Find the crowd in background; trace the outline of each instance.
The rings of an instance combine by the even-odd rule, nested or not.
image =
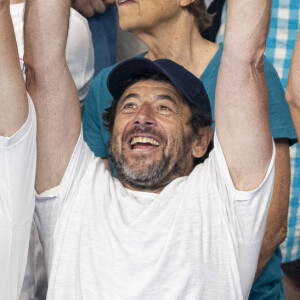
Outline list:
[[[226,0],[204,1],[209,14],[195,17],[201,35],[195,34],[196,38],[189,40],[189,31],[178,24],[171,28],[163,28],[153,20],[148,24],[143,24],[142,17],[137,25],[133,25],[120,15],[120,28],[118,24],[118,10],[114,0],[74,0],[70,18],[66,55],[68,65],[78,91],[81,107],[83,135],[86,142],[94,153],[105,160],[107,169],[116,174],[109,147],[110,134],[103,124],[102,115],[111,103],[112,97],[106,85],[108,75],[115,65],[121,61],[131,57],[145,57],[150,59],[169,58],[182,65],[203,82],[209,98],[214,118],[214,103],[217,78],[223,47],[224,32],[226,17]],[[267,228],[255,280],[249,299],[266,300],[285,299],[289,300],[300,299],[300,151],[285,95],[293,50],[300,27],[300,2],[296,0],[273,0],[272,15],[265,56],[265,69],[269,98],[269,111],[272,134],[275,141],[277,156],[276,160],[275,187],[271,204],[272,215],[268,215]],[[47,281],[42,248],[34,223],[31,229],[31,235],[26,273],[20,300],[46,299]],[[11,14],[17,40],[21,69],[24,55],[23,32],[24,21],[23,19],[24,1],[11,0]],[[178,34],[179,40],[174,44],[174,32]],[[197,50],[196,60],[192,55]],[[147,26],[151,26],[151,31]]]

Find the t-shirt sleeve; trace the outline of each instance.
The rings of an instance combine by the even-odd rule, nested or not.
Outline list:
[[[27,119],[23,126],[11,137],[6,137],[0,136],[0,179],[0,213],[2,216],[0,219],[4,218],[9,222],[22,224],[31,218],[33,206],[34,185],[36,162],[36,119],[34,106],[28,94],[28,105],[29,111]]]
[[[215,132],[214,141],[214,151],[218,167],[223,180],[225,183],[228,194],[228,210],[233,211],[232,222],[237,238],[243,242],[248,243],[255,243],[262,240],[264,233],[268,210],[273,191],[275,168],[275,145],[273,141],[273,153],[265,177],[259,186],[255,190],[249,191],[242,191],[236,190],[232,181],[221,146],[218,140],[217,134]]]
[[[6,137],[0,136],[0,268],[1,272],[0,281],[0,299],[17,299],[22,286],[24,276],[32,217],[34,208],[34,187],[36,163],[36,120],[34,107],[29,95],[28,97],[29,109],[28,118],[22,127],[11,137]]]
[[[82,133],[81,132],[73,152],[66,170],[60,184],[57,186],[45,191],[41,194],[36,196],[36,204],[35,221],[40,234],[40,237],[42,241],[52,237],[56,223],[61,213],[62,208],[67,205],[66,199],[69,199],[69,194],[74,194],[79,186],[82,177],[83,177],[88,165],[89,160],[93,155],[83,140]]]
[[[273,141],[273,153],[265,177],[259,186],[255,190],[249,191],[240,191],[236,190],[231,179],[227,164],[216,134],[215,133],[214,144],[214,151],[217,163],[218,175],[220,175],[226,187],[225,192],[226,196],[222,195],[230,229],[235,247],[235,253],[240,276],[241,284],[245,300],[248,296],[253,282],[265,229],[269,205],[271,200],[274,182],[275,166],[275,145]]]
[[[270,124],[272,135],[274,139],[279,138],[288,138],[290,144],[296,143],[296,135],[292,121],[289,108],[287,103],[285,99],[285,93],[278,75],[273,65],[269,61],[266,57],[264,57],[265,71],[266,78],[268,90],[269,112],[270,120]]]

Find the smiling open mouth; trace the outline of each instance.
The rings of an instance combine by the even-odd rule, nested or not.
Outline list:
[[[138,151],[150,150],[159,146],[160,146],[160,143],[156,140],[152,138],[148,137],[135,137],[130,141],[131,149]]]
[[[118,5],[120,5],[124,4],[128,2],[128,3],[131,2],[132,3],[136,1],[133,0],[119,0],[117,1]]]

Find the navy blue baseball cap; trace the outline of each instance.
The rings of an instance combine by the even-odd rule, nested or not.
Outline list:
[[[119,99],[127,87],[131,83],[127,80],[130,78],[137,78],[149,75],[160,74],[166,77],[177,90],[185,100],[189,106],[197,108],[199,112],[207,116],[211,116],[211,109],[209,99],[203,84],[199,79],[183,67],[172,61],[167,59],[161,59],[153,61],[140,57],[139,57],[126,60],[117,65],[110,73],[107,80],[107,85],[110,92],[114,99]]]

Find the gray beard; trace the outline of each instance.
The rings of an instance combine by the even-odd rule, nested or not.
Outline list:
[[[174,144],[169,149],[179,149],[177,153],[173,153],[173,162],[176,155],[176,160],[172,168],[169,167],[172,162],[172,152],[167,156],[164,152],[158,161],[150,165],[145,166],[145,168],[141,168],[135,171],[134,166],[129,166],[128,161],[123,154],[118,151],[112,151],[111,157],[117,172],[117,177],[122,183],[126,183],[133,188],[140,190],[152,190],[154,191],[166,186],[168,184],[173,180],[179,177],[186,175],[187,166],[186,161],[186,155],[190,149],[193,138],[192,134],[187,136],[183,137],[181,147],[177,148],[174,141]],[[135,166],[141,166],[144,161],[142,155],[139,160],[135,162]]]
[[[170,182],[170,177],[172,177],[168,172],[168,167],[170,163],[171,157],[166,157],[164,153],[160,160],[156,162],[149,166],[145,167],[145,169],[135,170],[129,167],[127,159],[122,154],[116,159],[112,153],[112,159],[116,169],[118,179],[122,182],[125,182],[132,187],[141,190],[147,189],[150,190],[156,190],[160,188]],[[140,159],[138,163],[143,163],[143,159]],[[175,173],[173,172],[169,172],[170,173]]]

